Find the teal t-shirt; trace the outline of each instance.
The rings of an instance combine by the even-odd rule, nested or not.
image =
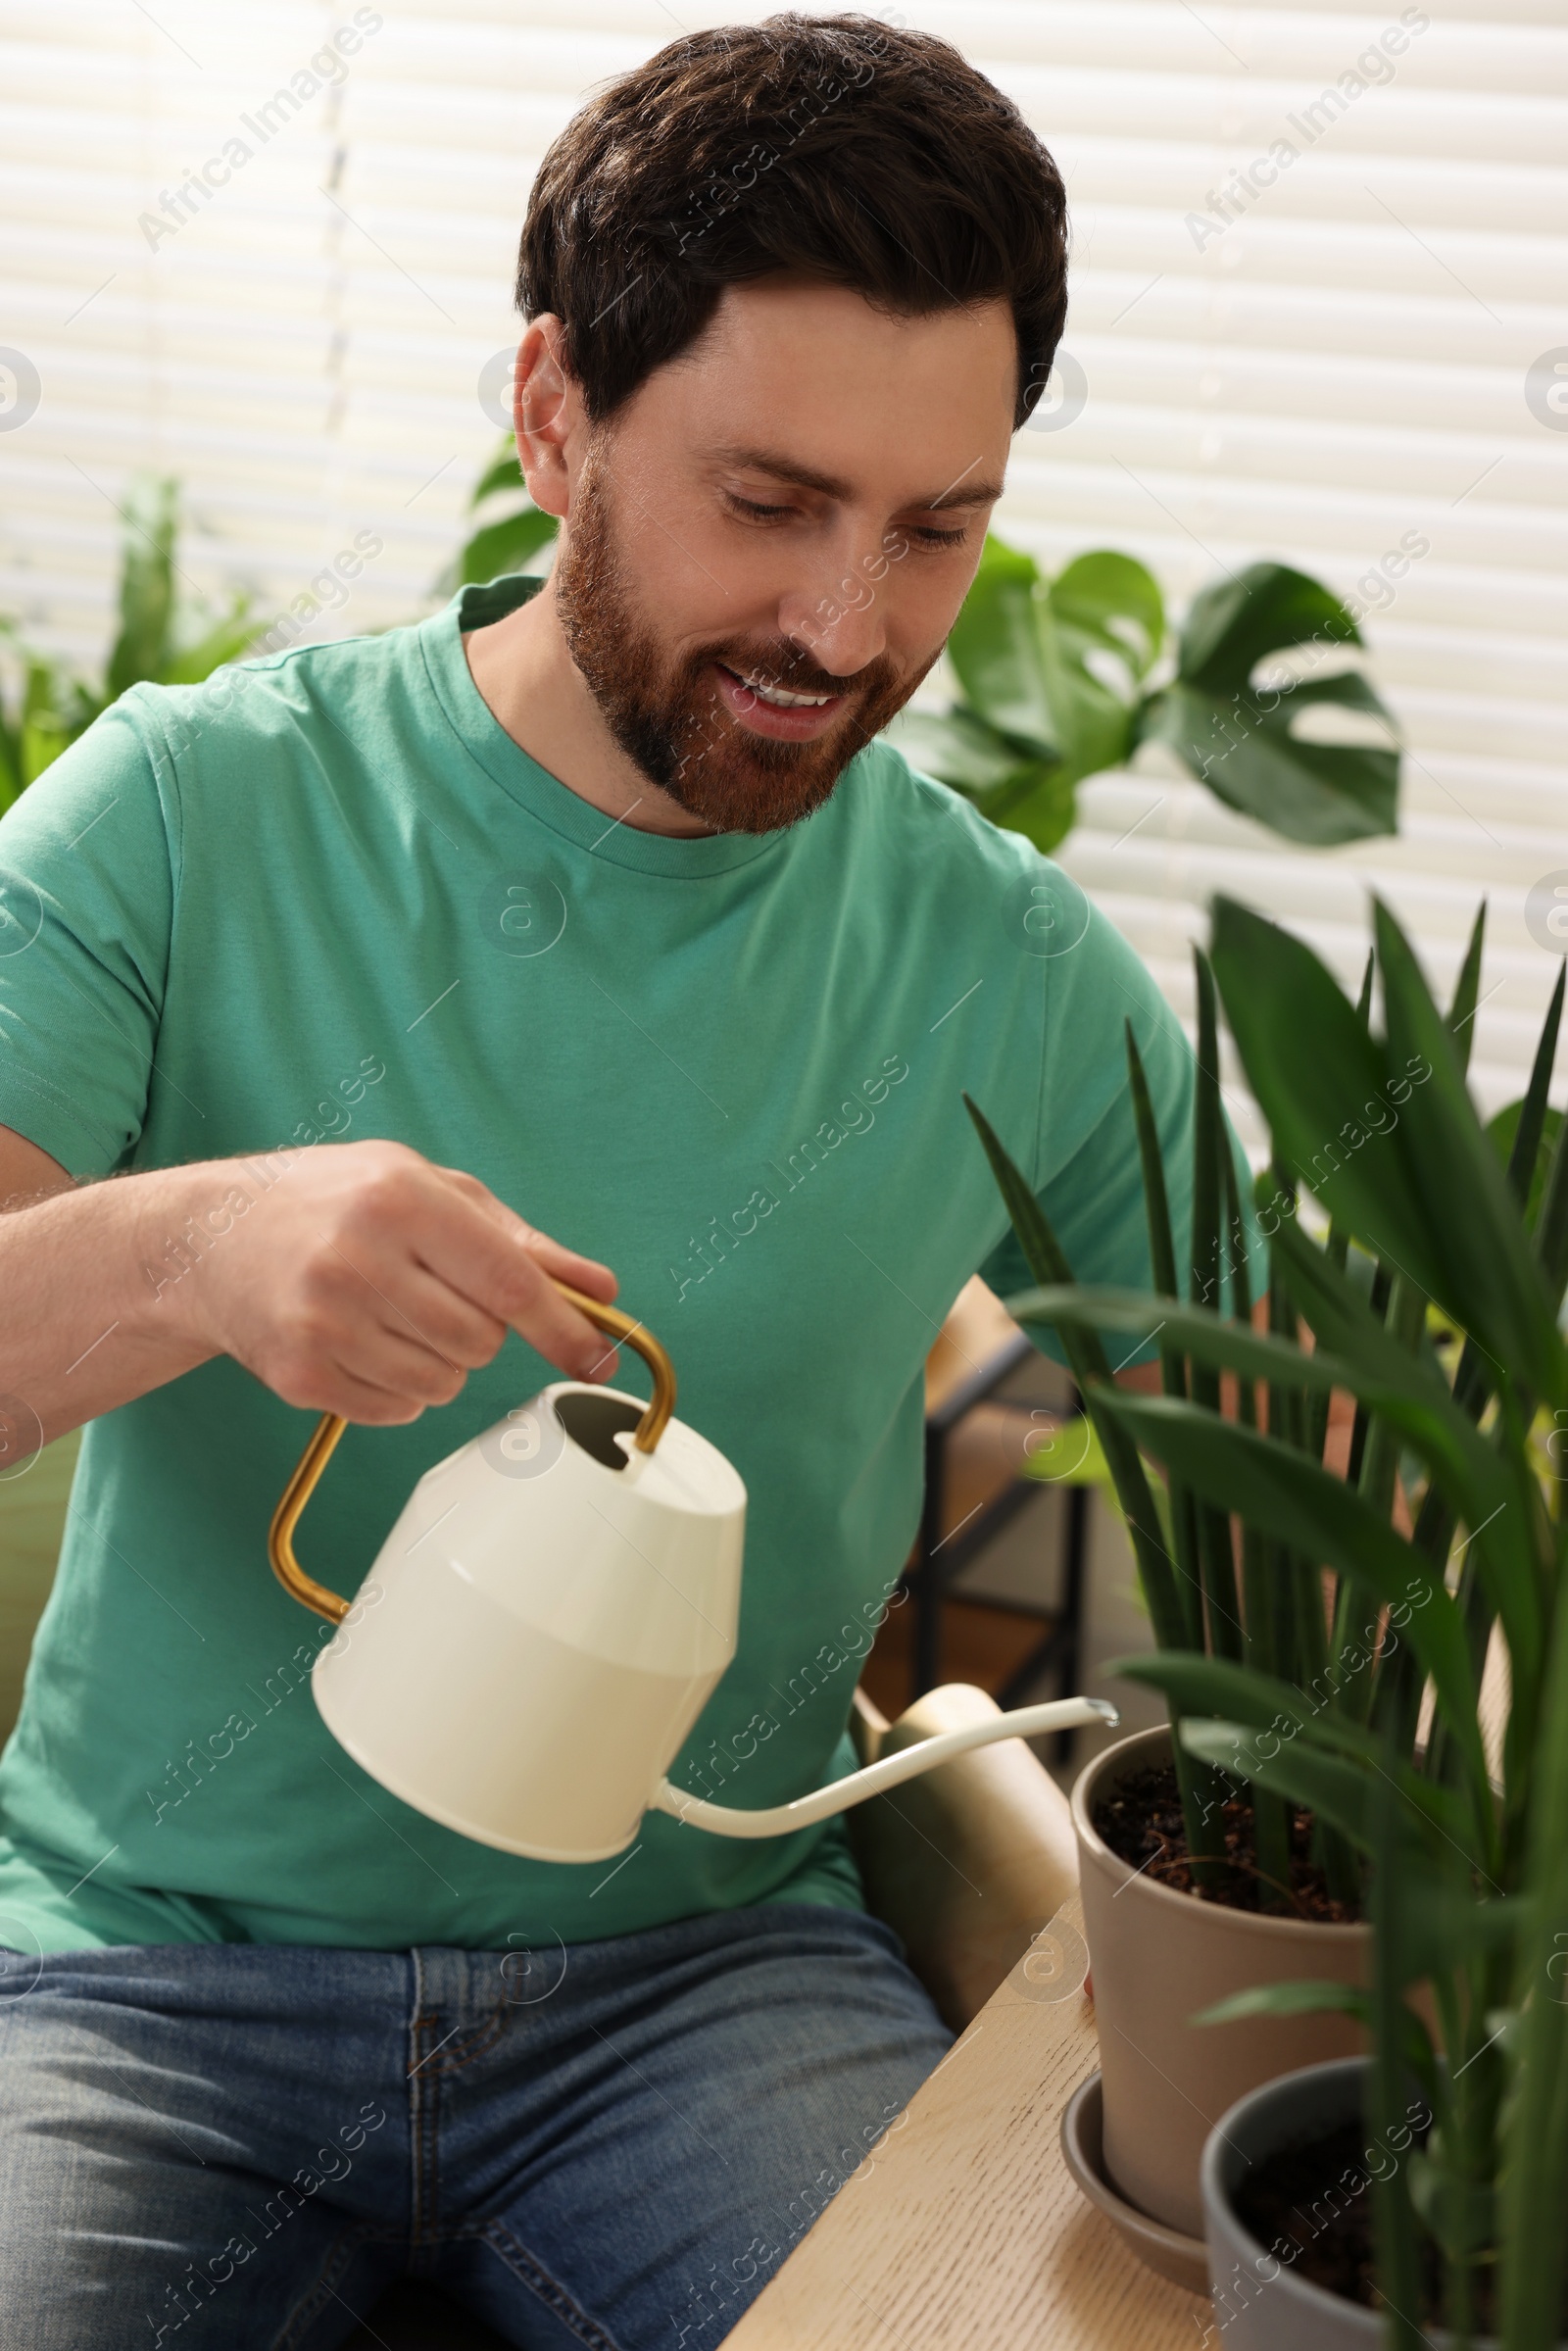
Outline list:
[[[518,749],[472,685],[460,633],[512,609],[535,584],[513,579],[466,593],[423,625],[270,658],[195,688],[132,690],[0,821],[0,875],[13,952],[0,954],[0,1117],[82,1178],[379,1135],[474,1174],[530,1221],[616,1270],[622,1303],[666,1343],[678,1373],[680,1414],[733,1460],[750,1494],[740,1647],[670,1777],[746,1809],[785,1801],[845,1771],[852,1687],[915,1533],[922,1489],[922,1365],[950,1303],[975,1270],[1022,1286],[998,1192],[960,1099],[967,1089],[1031,1176],[1082,1278],[1141,1284],[1149,1265],[1122,1030],[1133,1019],[1175,1178],[1187,1167],[1192,1057],[1178,1025],[1129,946],[1052,863],[874,741],[809,820],[771,835],[668,839],[611,822]],[[0,1775],[0,1942],[29,1949],[212,1938],[387,1948],[588,1939],[765,1900],[862,1901],[841,1822],[760,1842],[732,1841],[653,1814],[621,1865],[542,1865],[480,1846],[405,1807],[338,1749],[314,1708],[307,1669],[329,1629],[284,1594],[267,1565],[269,1518],[314,1422],[224,1357],[91,1423],[84,1436],[62,1558]],[[303,1564],[352,1595],[418,1476],[558,1374],[515,1336],[452,1404],[401,1429],[350,1429],[300,1530]],[[158,1274],[187,1263],[173,1234]],[[619,1384],[647,1384],[628,1352]]]

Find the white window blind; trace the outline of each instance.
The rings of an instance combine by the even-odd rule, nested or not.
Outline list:
[[[1369,887],[1386,892],[1446,985],[1481,892],[1493,907],[1474,1076],[1489,1106],[1518,1094],[1556,963],[1525,923],[1530,885],[1568,864],[1568,15],[1563,0],[1493,0],[1485,18],[1452,8],[1225,7],[1175,0],[997,0],[961,8],[906,0],[906,21],[952,38],[1016,99],[1064,169],[1074,215],[1071,314],[1050,414],[1019,437],[1000,530],[1052,565],[1091,546],[1123,547],[1151,563],[1175,607],[1221,567],[1277,556],[1361,597],[1375,672],[1409,737],[1400,838],[1329,853],[1293,851],[1180,778],[1143,767],[1088,784],[1064,860],[1136,942],[1185,1018],[1191,1006],[1186,945],[1220,888],[1293,920],[1354,981]],[[232,0],[74,0],[68,10],[0,0],[0,606],[38,639],[96,666],[109,640],[121,505],[136,469],[177,472],[185,488],[184,573],[213,597],[247,587],[265,617],[296,609],[318,636],[382,625],[423,611],[463,529],[463,500],[498,434],[477,391],[486,365],[516,338],[509,292],[518,225],[539,156],[588,89],[674,37],[677,16],[658,0],[398,0],[380,8]],[[380,547],[347,585],[332,564],[360,533]],[[681,26],[771,12],[680,3]],[[1382,559],[1415,539],[1426,548],[1396,579]]]

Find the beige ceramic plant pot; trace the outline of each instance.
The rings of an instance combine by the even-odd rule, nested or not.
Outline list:
[[[1264,2082],[1316,2062],[1358,2054],[1365,2044],[1358,2029],[1343,2016],[1322,2013],[1195,2028],[1189,2018],[1232,1993],[1256,1984],[1324,1977],[1357,1984],[1366,1982],[1370,1939],[1365,1926],[1321,1924],[1229,1909],[1156,1884],[1114,1854],[1092,1828],[1094,1807],[1126,1777],[1170,1758],[1170,1733],[1162,1726],[1126,1739],[1095,1759],[1079,1777],[1072,1798],[1103,2083],[1103,2159],[1109,2177],[1131,2202],[1164,2225],[1200,2239],[1204,2228],[1199,2165],[1207,2132],[1234,2103]]]

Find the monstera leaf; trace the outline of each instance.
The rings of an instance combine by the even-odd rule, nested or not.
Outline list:
[[[1359,646],[1359,632],[1342,603],[1317,581],[1278,563],[1256,563],[1199,594],[1182,632],[1175,681],[1151,698],[1139,720],[1139,739],[1163,742],[1224,802],[1292,840],[1319,847],[1396,830],[1398,759],[1391,714],[1365,679],[1352,669],[1274,687],[1254,683],[1260,663],[1304,645]],[[1355,713],[1382,743],[1312,740],[1306,715],[1332,709]]]
[[[1304,645],[1356,646],[1361,641],[1346,608],[1321,584],[1279,563],[1258,563],[1200,594],[1187,617],[1168,683],[1149,685],[1167,639],[1160,588],[1146,567],[1128,555],[1102,549],[1080,557],[1050,580],[1029,556],[990,537],[947,649],[963,697],[945,713],[906,712],[894,722],[893,738],[915,764],[973,799],[988,816],[1050,850],[1069,831],[1076,815],[1074,787],[1085,777],[1127,763],[1142,741],[1159,741],[1223,801],[1290,839],[1323,846],[1396,830],[1399,761],[1389,712],[1363,677],[1351,670],[1276,686],[1257,680],[1260,666]],[[1348,732],[1376,737],[1366,742],[1329,739]]]
[[[988,536],[974,581],[950,637],[948,654],[969,706],[995,731],[1034,745],[1038,755],[1059,756],[1049,699],[1037,605],[1041,576],[1034,560]]]
[[[1130,754],[1138,689],[1159,653],[1165,634],[1163,603],[1156,581],[1134,558],[1102,550],[1075,560],[1046,588],[1038,600],[1048,695],[1066,769],[1073,781],[1123,762]]]
[[[1059,759],[1052,756],[1036,756],[1027,743],[1007,737],[961,705],[949,712],[907,711],[900,715],[892,731],[900,749],[918,770],[943,780],[968,797],[991,822],[1024,833],[1046,855],[1069,832],[1075,812],[1072,786]]]
[[[1158,585],[1135,560],[1106,550],[1086,555],[1049,582],[1032,559],[989,537],[973,583],[947,649],[965,698],[945,714],[909,711],[894,723],[894,738],[913,763],[968,796],[991,820],[1023,833],[1048,853],[1070,831],[1076,812],[1074,785],[1083,777],[1120,762],[1130,752],[1140,684],[1158,654],[1165,629]]]

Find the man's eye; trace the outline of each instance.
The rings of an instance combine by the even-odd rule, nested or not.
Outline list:
[[[761,520],[772,520],[790,515],[794,510],[786,505],[772,505],[746,499],[731,493],[729,502],[735,510],[751,518]]]
[[[909,531],[907,535],[922,545],[933,547],[951,547],[962,543],[968,536],[967,527],[944,530],[929,526],[916,526]]]

